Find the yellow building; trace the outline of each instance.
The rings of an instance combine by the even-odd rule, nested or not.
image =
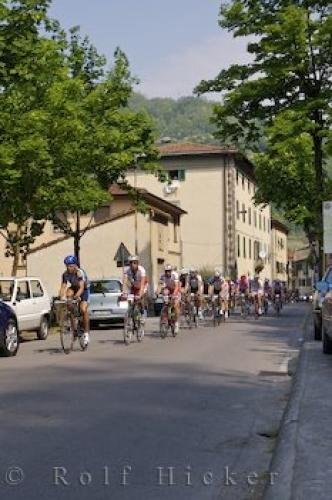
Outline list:
[[[158,176],[137,170],[129,176],[130,183],[143,187],[159,196],[184,209],[188,214],[183,220],[182,227],[183,263],[185,267],[193,265],[200,267],[220,268],[224,274],[253,274],[257,263],[263,261],[264,268],[261,275],[271,278],[271,206],[256,207],[252,200],[255,190],[255,180],[253,166],[249,160],[235,149],[222,147],[217,145],[185,144],[166,144],[160,146],[161,164],[167,175],[167,182],[160,182]]]
[[[109,206],[101,208],[93,215],[93,221],[81,241],[81,262],[90,279],[114,276],[122,277],[122,262],[119,256],[119,248],[122,243],[130,255],[135,253],[136,239],[137,234],[137,248],[142,264],[146,268],[152,290],[156,286],[165,263],[170,263],[178,268],[182,266],[181,247],[181,218],[186,212],[178,207],[144,190],[140,194],[147,207],[146,214],[136,212],[131,197],[124,191],[116,186],[111,189],[114,199]],[[56,234],[51,238],[47,231],[44,235],[44,242],[38,246],[38,241],[27,257],[27,274],[41,277],[51,295],[57,295],[59,288],[60,278],[64,268],[63,260],[66,255],[73,253],[73,239]]]
[[[278,279],[282,281],[288,282],[288,274],[287,270],[288,258],[288,247],[287,243],[289,230],[285,225],[276,219],[272,219],[272,252],[271,256],[272,272],[272,279]]]

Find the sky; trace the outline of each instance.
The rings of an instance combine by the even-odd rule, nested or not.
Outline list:
[[[83,34],[87,34],[100,53],[104,54],[111,65],[115,48],[119,46],[128,56],[133,74],[138,77],[141,83],[136,90],[149,97],[179,97],[192,94],[193,89],[201,80],[215,77],[221,69],[233,63],[242,63],[249,61],[244,40],[235,39],[228,33],[223,31],[218,25],[218,16],[221,0],[53,0],[50,14],[61,22],[64,28],[79,25]]]

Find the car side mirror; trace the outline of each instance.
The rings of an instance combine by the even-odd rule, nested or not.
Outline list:
[[[317,282],[315,286],[316,290],[320,292],[321,293],[326,294],[329,290],[329,285],[326,281],[322,280],[318,282]]]

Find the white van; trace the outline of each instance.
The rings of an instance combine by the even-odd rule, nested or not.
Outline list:
[[[40,279],[36,277],[12,277],[4,278],[0,277],[0,299],[12,307],[17,317],[19,331],[36,331],[38,339],[43,340],[47,338],[49,330],[50,316],[51,308],[50,299],[47,292]]]

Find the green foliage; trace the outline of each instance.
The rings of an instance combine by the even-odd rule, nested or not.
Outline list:
[[[148,99],[140,94],[134,94],[130,101],[131,108],[135,110],[144,110],[154,119],[159,137],[169,137],[176,142],[181,141],[185,141],[207,143],[216,142],[214,135],[216,128],[211,122],[211,118],[213,113],[214,103],[203,98],[191,97],[183,97],[177,100],[170,98],[158,98]]]
[[[284,207],[288,219],[302,222],[310,240],[317,239],[321,247],[322,231],[321,201],[327,196],[331,196],[324,168],[324,161],[331,150],[331,70],[332,48],[331,39],[332,17],[328,2],[324,0],[276,0],[272,2],[263,2],[259,0],[234,0],[222,2],[220,14],[220,26],[238,36],[251,36],[248,51],[253,57],[253,62],[246,65],[234,65],[220,72],[215,80],[201,82],[196,89],[198,94],[210,91],[222,92],[223,101],[215,107],[214,120],[218,127],[218,137],[224,141],[238,144],[257,151],[263,128],[268,138],[265,154],[257,157],[257,176],[260,187],[258,199],[275,202]]]
[[[33,227],[38,222],[42,230],[45,219],[57,220],[58,212],[71,212],[88,213],[109,200],[108,188],[111,182],[125,179],[127,169],[135,163],[136,154],[145,154],[142,167],[151,169],[157,156],[154,144],[153,124],[146,114],[129,109],[128,104],[135,81],[131,76],[128,61],[124,53],[118,49],[115,54],[113,68],[109,71],[105,70],[105,59],[98,54],[87,38],[82,39],[77,27],[71,30],[68,38],[58,24],[47,17],[47,10],[50,2],[46,0],[1,0],[0,5],[0,197],[1,208],[0,215],[1,234],[6,237],[9,253],[14,256],[14,273],[19,251],[27,252],[37,234]]]

